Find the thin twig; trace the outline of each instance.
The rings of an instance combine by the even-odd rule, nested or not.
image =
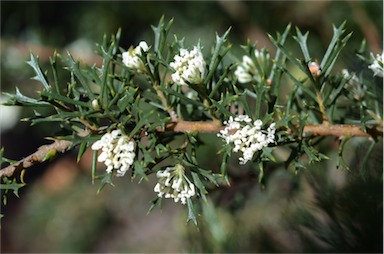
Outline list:
[[[219,121],[208,121],[204,122],[200,121],[191,121],[193,122],[187,121],[180,121],[178,122],[173,122],[165,124],[165,128],[160,128],[162,127],[156,128],[157,133],[158,132],[179,132],[186,133],[190,132],[209,133],[216,133],[220,131],[223,127]]]
[[[166,98],[163,93],[158,87],[159,86],[155,86],[155,91],[156,89],[157,94],[159,97],[163,106],[165,107],[173,122],[177,122],[178,121],[178,117],[176,113],[173,108],[168,105]]]
[[[383,131],[381,127],[367,127],[367,132],[364,132],[358,125],[331,125],[328,123],[317,125],[308,125],[304,127],[303,134],[305,136],[311,135],[318,136],[336,136],[341,137],[348,136],[352,137],[356,136],[376,138],[383,135]],[[13,175],[16,169],[24,169],[47,160],[47,155],[51,153],[55,154],[58,152],[64,153],[71,146],[72,142],[64,140],[56,140],[52,144],[39,147],[37,151],[23,159],[0,170],[0,178],[4,176],[9,177]],[[219,121],[196,122],[184,121],[175,122],[167,123],[164,128],[156,128],[156,132],[171,132],[186,133],[190,132],[209,133],[217,133],[224,128]]]

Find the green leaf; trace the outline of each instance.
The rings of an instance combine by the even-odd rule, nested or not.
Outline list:
[[[212,103],[217,110],[225,116],[228,117],[232,115],[232,113],[225,107],[230,107],[230,106],[233,102],[238,100],[239,96],[237,95],[232,95],[234,96],[229,95],[225,96],[223,94],[223,99],[222,97],[220,101],[212,101]]]
[[[55,157],[57,153],[57,150],[54,148],[53,148],[49,150],[45,155],[42,161],[43,161],[43,162],[51,159]]]
[[[52,58],[51,57],[49,58],[53,75],[54,83],[56,92],[59,93],[60,93],[59,80],[57,69],[56,61],[57,57],[57,52],[55,51]]]
[[[146,166],[149,162],[145,161],[146,162],[139,160],[135,160],[134,163],[134,173],[132,178],[136,178],[134,177],[139,176],[141,177],[140,182],[144,179],[144,180],[148,180],[148,178],[145,172]]]
[[[213,97],[217,91],[221,86],[224,82],[223,82],[226,77],[227,79],[228,74],[232,69],[234,66],[232,63],[231,65],[226,67],[223,74],[221,76],[219,80],[214,86],[214,87],[210,93],[209,96],[209,98],[213,98]]]
[[[159,156],[161,156],[159,155],[165,152],[168,152],[168,148],[162,144],[160,143],[155,146],[156,155]]]
[[[202,107],[206,107],[205,106],[202,102],[195,100],[193,100],[182,94],[177,92],[174,90],[170,88],[166,87],[160,87],[160,91],[161,90],[170,94],[178,98],[179,98],[184,101],[191,104]]]
[[[200,168],[198,168],[198,172],[212,183],[216,185],[217,187],[218,185],[217,178],[221,178],[223,176],[219,175],[212,173],[212,171],[208,170],[210,171]]]
[[[193,204],[191,200],[192,199],[187,199],[188,212],[188,216],[187,221],[188,223],[191,219],[196,226],[197,226],[197,221],[195,213]]]
[[[4,93],[3,94],[11,98],[6,102],[2,104],[11,106],[15,105],[28,106],[40,107],[41,106],[51,106],[50,104],[44,101],[37,100],[33,98],[28,97],[23,95],[17,87],[16,88],[16,94]]]
[[[249,106],[249,101],[247,99],[247,95],[251,93],[253,93],[247,89],[244,93],[240,94],[240,91],[237,91],[237,88],[235,88],[235,93],[241,95],[238,98],[239,104],[244,108],[245,114],[251,116],[251,118],[254,118],[255,115],[253,111],[252,112]]]
[[[284,72],[285,73],[286,73],[291,80],[294,81],[294,82],[296,86],[300,87],[301,90],[307,94],[315,101],[317,101],[317,97],[315,93],[305,86],[303,81],[300,81],[295,78],[289,71],[282,67],[281,67]]]
[[[326,61],[322,70],[324,73],[324,77],[328,77],[341,51],[346,45],[347,41],[349,40],[352,35],[352,33],[350,33],[340,41],[338,41],[338,42],[331,54],[327,62]],[[327,83],[326,80],[326,78],[324,78],[324,80],[323,85]]]
[[[216,34],[216,43],[214,51],[209,66],[209,70],[205,79],[203,83],[206,85],[212,77],[215,72],[217,68],[217,67],[222,60],[223,58],[231,48],[231,45],[224,47],[223,46],[227,39],[227,37],[231,29],[231,27],[224,33],[225,34],[221,37]]]
[[[66,96],[63,96],[59,94],[47,91],[41,91],[41,95],[42,97],[46,97],[49,99],[42,98],[46,101],[51,102],[55,100],[60,103],[62,102],[70,104],[77,106],[87,107],[88,108],[92,108],[91,101],[87,102],[82,101],[78,100],[72,99]]]
[[[98,178],[102,178],[101,181],[101,182],[97,191],[97,193],[98,195],[107,184],[108,184],[112,186],[114,186],[114,185],[112,181],[112,173],[104,173],[106,174],[96,177]]]
[[[191,172],[192,176],[195,186],[199,189],[200,193],[200,194],[202,197],[205,202],[206,200],[206,194],[208,194],[208,193],[204,185],[200,179],[197,173],[193,172]]]
[[[299,60],[291,55],[287,49],[279,42],[272,37],[272,36],[268,34],[269,38],[271,41],[287,58],[303,72],[307,74],[307,70],[303,65],[300,60]]]
[[[80,82],[80,83],[83,87],[87,93],[88,97],[92,100],[94,100],[96,97],[89,85],[90,81],[84,76],[81,67],[80,69],[80,65],[79,61],[75,61],[70,53],[71,52],[67,52],[68,57],[63,58],[63,60],[67,65],[68,66],[67,69],[72,72],[74,73],[74,74]]]
[[[4,190],[3,196],[3,200],[4,206],[6,203],[6,195],[10,189],[11,190],[12,190],[15,196],[19,197],[18,193],[19,189],[25,186],[27,184],[23,183],[18,183],[17,184],[16,179],[11,180],[6,177],[3,177],[2,179],[3,183],[0,184],[0,189],[3,190]]]
[[[100,98],[103,108],[107,107],[108,101],[108,93],[107,89],[108,83],[107,81],[110,69],[111,68],[110,63],[112,59],[112,55],[115,48],[115,42],[113,38],[107,52],[104,48],[100,48],[103,53],[103,58],[102,73],[100,87],[101,91],[100,94]],[[92,93],[92,91],[86,87],[84,88],[86,88],[88,92]]]
[[[309,163],[318,162],[324,159],[329,159],[328,157],[316,150],[313,146],[309,146],[303,142],[302,147],[302,148],[307,155],[308,155],[309,159]]]
[[[329,62],[329,58],[331,54],[331,53],[334,49],[336,43],[339,39],[342,34],[343,34],[345,30],[343,30],[344,27],[346,23],[346,21],[344,21],[337,29],[333,24],[333,36],[325,54],[320,64],[320,66],[321,70],[325,70],[326,63]]]
[[[259,162],[258,165],[259,168],[258,181],[260,184],[263,182],[264,176],[264,170],[263,163],[261,162]]]
[[[309,32],[305,33],[305,35],[302,35],[302,34],[298,27],[296,27],[296,30],[297,36],[293,36],[294,38],[299,44],[303,53],[306,63],[309,63],[311,60],[307,46],[307,39]]]
[[[130,104],[134,101],[133,97],[130,96],[126,94],[126,95],[123,96],[123,97],[118,100],[117,105],[118,106],[120,111],[122,112],[126,110]]]
[[[202,204],[203,212],[203,216],[205,221],[207,225],[207,228],[215,241],[215,244],[225,245],[225,241],[228,239],[228,235],[226,233],[224,226],[219,219],[217,215],[217,213],[215,209],[215,206],[211,200],[209,199],[208,201]]]
[[[158,197],[154,198],[154,199],[150,201],[151,205],[147,212],[147,216],[155,207],[160,207],[161,209],[162,202],[162,198]]]
[[[93,151],[92,164],[92,184],[94,184],[94,181],[96,177],[97,162],[98,160],[97,161],[98,155],[98,151],[96,150]]]
[[[161,31],[163,29],[164,25],[164,14],[163,17],[162,15],[158,24],[158,26],[151,26],[153,31],[154,31],[155,36],[154,43],[154,48],[155,52],[158,52],[159,50],[160,45]]]
[[[113,52],[112,50],[112,55],[115,55],[117,53],[118,47],[120,41],[121,35],[121,30],[122,32],[121,26],[116,33],[116,34],[113,39],[114,43]]]
[[[367,164],[377,142],[371,141],[369,146],[366,152],[360,168],[360,175],[364,180],[367,172],[366,167],[367,169]]]
[[[82,142],[80,145],[78,152],[77,159],[77,163],[78,163],[84,154],[88,146],[88,142]]]
[[[46,75],[43,73],[39,65],[39,61],[38,57],[35,57],[31,52],[30,57],[30,61],[27,61],[27,64],[31,66],[34,70],[36,74],[36,76],[32,78],[42,83],[46,90],[50,90],[51,88],[49,84],[48,83]]]
[[[269,78],[270,81],[272,81],[277,70],[277,65],[281,65],[282,67],[284,60],[285,62],[285,57],[281,50],[278,48],[274,59],[273,64]],[[280,35],[278,32],[277,37],[277,38],[276,42],[282,45],[283,46],[285,42],[289,32],[291,28],[291,24],[288,24],[288,25],[285,30],[281,36]],[[283,57],[280,57],[281,56]]]
[[[138,122],[136,124],[134,128],[129,134],[130,137],[133,137],[141,128],[147,124],[150,117],[150,116],[154,114],[154,111],[152,110],[150,111],[145,113],[140,117]]]

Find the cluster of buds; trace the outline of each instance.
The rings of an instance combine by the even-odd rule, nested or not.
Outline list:
[[[201,84],[204,80],[206,73],[206,65],[200,48],[195,46],[191,51],[184,49],[180,49],[180,54],[174,57],[174,61],[170,63],[170,67],[171,67],[176,71],[172,75],[172,79],[176,84],[181,85],[188,85],[188,83],[193,84]]]
[[[149,48],[146,42],[145,41],[141,41],[138,46],[134,48],[132,47],[126,52],[122,53],[123,63],[128,67],[134,69],[140,72],[144,71],[145,70],[145,66],[143,62],[140,57],[141,55],[142,57],[142,51],[147,52]]]
[[[251,82],[251,81],[256,79],[258,81],[260,80],[259,73],[255,64],[251,58],[250,56],[244,55],[242,59],[242,61],[237,67],[234,73],[240,83],[246,83]],[[258,62],[260,66],[264,66],[264,61],[269,61],[269,53],[264,54],[264,52],[260,52],[259,50],[255,49],[254,53],[255,57]]]
[[[231,116],[229,120],[223,123],[227,126],[217,135],[225,140],[227,144],[233,143],[234,147],[232,151],[237,152],[241,151],[243,154],[243,156],[239,158],[239,163],[244,164],[251,160],[252,160],[254,153],[262,149],[275,141],[275,124],[273,123],[269,126],[267,130],[261,130],[262,124],[263,124],[261,120],[257,120],[252,123],[252,119],[246,115],[239,115],[234,118]]]
[[[135,143],[127,136],[122,134],[121,130],[115,130],[110,133],[107,133],[102,136],[102,138],[94,143],[91,148],[96,151],[101,149],[102,151],[98,157],[98,162],[103,162],[107,167],[106,171],[111,174],[114,168],[117,170],[117,176],[123,176],[129,169],[134,162],[135,154]]]
[[[383,54],[377,54],[375,58],[371,52],[371,57],[374,59],[372,64],[367,67],[369,68],[374,72],[374,76],[384,77],[383,76],[383,58],[384,58]]]
[[[158,182],[154,188],[154,191],[158,193],[158,197],[173,198],[175,202],[181,201],[180,202],[185,205],[187,200],[195,195],[195,187],[185,175],[185,170],[183,166],[178,164],[173,167],[168,167],[164,170],[160,170],[155,174],[159,178]]]

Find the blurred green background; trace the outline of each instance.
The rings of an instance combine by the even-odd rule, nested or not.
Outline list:
[[[231,187],[212,191],[209,202],[202,208],[203,212],[199,219],[199,230],[192,224],[185,224],[187,213],[185,207],[167,200],[161,210],[156,209],[148,215],[149,202],[153,197],[154,179],[138,184],[127,177],[115,180],[115,187],[107,187],[96,196],[98,185],[91,185],[90,166],[91,156],[87,153],[80,163],[76,165],[76,153],[69,153],[60,156],[53,161],[31,168],[27,172],[28,186],[21,191],[19,200],[11,195],[6,206],[2,206],[1,252],[120,252],[124,253],[135,252],[382,252],[383,242],[382,142],[375,144],[363,179],[359,170],[363,158],[359,151],[368,149],[370,142],[364,139],[355,139],[349,143],[345,159],[351,167],[350,171],[336,170],[336,152],[329,150],[335,140],[328,138],[323,149],[332,160],[312,165],[298,175],[280,168],[270,168],[265,188],[261,188],[256,179],[242,175],[240,170]],[[41,85],[30,79],[33,70],[26,65],[30,51],[38,55],[43,66],[55,50],[59,52],[71,51],[76,58],[87,64],[100,63],[100,59],[94,55],[94,44],[102,41],[103,35],[110,35],[122,28],[121,47],[126,49],[142,40],[153,41],[151,26],[157,24],[163,14],[166,20],[175,17],[175,22],[171,31],[181,37],[185,36],[187,47],[200,41],[208,49],[213,44],[216,31],[220,34],[232,27],[229,38],[236,56],[242,56],[240,45],[246,44],[248,38],[260,47],[267,47],[273,54],[274,50],[266,34],[275,35],[277,31],[282,32],[288,23],[310,32],[308,44],[311,54],[320,60],[332,36],[332,24],[339,25],[346,19],[346,31],[353,31],[353,36],[339,59],[338,68],[347,68],[354,72],[360,67],[354,54],[364,37],[371,52],[381,53],[383,41],[383,1],[146,1],[62,1],[1,1],[1,91],[13,92],[16,86],[27,95],[34,96]],[[1,107],[1,146],[5,148],[5,156],[12,159],[21,159],[46,142],[43,138],[52,134],[53,126],[31,126],[18,120],[32,113],[30,109]],[[216,152],[220,144],[213,135],[202,135],[207,144],[200,150],[202,163],[207,167],[217,167]],[[292,50],[300,50],[290,41]],[[63,71],[62,78],[69,78]]]

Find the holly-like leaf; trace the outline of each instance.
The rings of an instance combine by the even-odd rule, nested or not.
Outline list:
[[[32,78],[42,83],[44,87],[46,90],[50,90],[51,88],[51,87],[48,82],[48,80],[46,76],[42,71],[39,65],[39,61],[38,57],[35,57],[31,52],[30,56],[30,60],[26,62],[29,65],[33,68],[36,74],[37,75]]]
[[[112,177],[112,173],[104,173],[106,174],[96,177],[97,178],[101,178],[101,182],[97,191],[97,193],[100,193],[104,187],[108,184],[114,187],[115,185],[113,184]]]
[[[39,100],[23,95],[17,87],[16,88],[16,94],[5,93],[3,94],[9,97],[9,100],[4,103],[3,104],[3,105],[12,106],[16,105],[21,106],[29,106],[38,107],[43,106],[47,107],[48,106],[52,106],[47,102]]]

